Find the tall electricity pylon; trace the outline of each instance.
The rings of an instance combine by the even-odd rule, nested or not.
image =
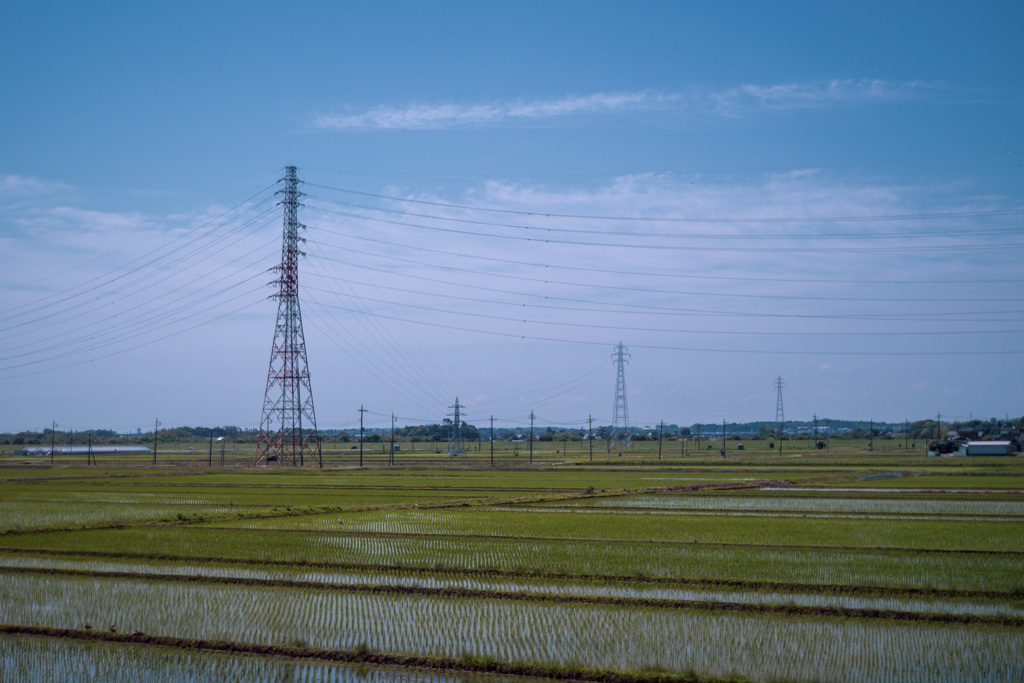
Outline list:
[[[256,463],[276,461],[282,465],[289,458],[292,465],[304,465],[304,456],[309,455],[322,467],[320,441],[317,429],[300,309],[298,279],[298,261],[303,254],[298,244],[305,241],[298,233],[306,227],[298,222],[299,193],[296,167],[288,166],[283,179],[284,187],[281,191],[284,217],[281,264],[276,267],[278,292],[270,298],[276,298],[279,305],[268,373],[257,451]]]
[[[461,407],[457,397],[454,406],[450,406],[454,411],[451,430],[449,438],[448,457],[466,457],[466,454],[463,442],[462,425],[460,411]]]
[[[784,430],[783,388],[785,383],[782,377],[778,376],[774,384],[777,390],[777,398],[776,421],[779,425],[779,434],[780,450],[782,445],[782,437]]]
[[[630,448],[631,438],[629,430],[629,422],[624,373],[624,366],[630,356],[625,346],[620,342],[615,348],[612,358],[617,366],[617,374],[613,416],[613,429],[612,442],[620,447]]]

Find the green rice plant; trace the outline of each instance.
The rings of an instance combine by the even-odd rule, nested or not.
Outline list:
[[[462,671],[457,674],[427,669],[362,663],[356,664],[323,660],[233,654],[196,650],[143,647],[118,643],[77,641],[19,635],[0,635],[0,680],[28,683],[45,683],[58,680],[87,680],[183,683],[221,683],[225,681],[303,681],[307,683],[466,683],[530,683],[535,679],[482,672]]]
[[[186,576],[198,578],[294,582],[319,586],[384,587],[412,588],[443,591],[469,591],[558,598],[612,598],[642,601],[685,601],[700,605],[712,602],[754,606],[773,605],[914,613],[923,615],[946,614],[1024,618],[1024,600],[975,595],[915,597],[893,591],[870,594],[847,594],[826,590],[755,590],[751,588],[703,586],[636,580],[603,580],[599,577],[562,578],[470,573],[453,570],[421,571],[394,569],[357,569],[184,562],[115,560],[90,558],[0,554],[0,568],[21,568],[41,570],[64,570],[128,574],[144,577]]]
[[[357,512],[343,515],[323,515],[243,520],[216,525],[230,528],[299,530],[354,533],[498,537],[726,544],[928,549],[942,550],[1017,551],[1024,545],[1024,526],[990,519],[954,520],[897,517],[892,519],[813,517],[710,517],[698,514],[635,514],[628,511],[582,507],[578,511],[510,508],[469,509],[412,509]]]
[[[0,585],[0,622],[75,627],[85,619],[153,634],[264,644],[285,644],[301,639],[313,647],[352,651],[364,644],[374,651],[457,658],[464,656],[557,665],[581,665],[601,668],[680,671],[692,669],[706,675],[741,675],[757,679],[954,681],[977,679],[996,681],[1019,681],[1024,633],[1021,629],[960,625],[953,627],[880,620],[772,617],[734,613],[596,605],[376,593],[370,594],[309,589],[13,574]]]
[[[656,509],[688,511],[741,512],[753,514],[772,513],[838,513],[888,515],[897,518],[906,518],[910,515],[926,515],[968,519],[972,516],[987,516],[1008,519],[1024,518],[1024,500],[998,501],[971,499],[944,500],[808,497],[703,496],[659,494],[638,494],[604,499],[579,499],[556,503],[560,506],[643,510]]]
[[[897,588],[930,588],[969,591],[1024,591],[1022,560],[1018,553],[919,552],[871,549],[842,549],[822,547],[734,546],[591,540],[571,541],[535,538],[413,536],[259,530],[255,531],[194,527],[146,527],[0,536],[0,548],[88,553],[98,549],[111,553],[176,558],[203,563],[204,559],[231,559],[256,563],[281,561],[391,567],[403,567],[596,576],[658,577],[704,581],[782,582],[825,586],[877,586]]]

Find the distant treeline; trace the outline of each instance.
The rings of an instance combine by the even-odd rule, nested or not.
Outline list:
[[[816,433],[814,421],[787,421],[781,434],[783,439],[807,439],[827,437],[831,439],[904,438],[926,440],[944,436],[948,429],[972,429],[988,437],[999,434],[1001,425],[1009,423],[1024,431],[1024,416],[1006,421],[995,418],[953,422],[942,421],[940,426],[934,419],[892,423],[818,418]],[[46,429],[40,432],[0,433],[0,445],[45,445],[51,443],[84,445],[90,438],[96,443],[149,444],[155,441],[153,431],[122,435],[113,430],[99,429],[77,432]],[[157,434],[158,444],[193,443],[212,439],[243,443],[256,443],[259,435],[258,429],[229,426],[211,427],[183,427],[161,428]],[[672,424],[630,429],[633,440],[693,438],[722,438],[723,423],[695,423],[688,428]],[[418,442],[446,442],[451,434],[450,420],[439,423],[394,428],[395,441]],[[780,439],[780,425],[775,422],[761,421],[741,423],[724,423],[724,434],[730,439]],[[588,428],[568,429],[536,426],[533,432],[535,441],[580,441],[588,438]],[[326,429],[319,432],[324,443],[359,441],[359,430]],[[530,427],[496,428],[493,433],[496,440],[530,439]],[[464,441],[489,440],[490,427],[481,428],[463,422],[461,431]],[[389,428],[366,428],[363,432],[364,441],[377,442],[390,440],[392,433]],[[613,434],[611,425],[594,425],[592,434],[595,439],[609,439]]]

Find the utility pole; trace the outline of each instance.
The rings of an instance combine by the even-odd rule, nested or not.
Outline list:
[[[154,436],[153,465],[156,465],[157,460],[158,442],[158,432],[160,424],[159,420],[157,418],[155,421]]]
[[[533,460],[533,442],[534,424],[535,416],[533,411],[531,410],[530,416],[529,455],[529,461],[532,466]]]
[[[362,404],[359,410],[360,414],[360,428],[359,451],[359,466],[363,468],[363,444],[364,430],[363,421],[365,410]]]
[[[391,437],[390,458],[389,465],[394,465],[395,443],[395,437],[394,433],[395,423],[395,416],[392,412],[391,419]]]
[[[88,435],[88,442],[87,465],[97,464],[94,461],[94,457],[92,452],[91,435],[91,431]]]
[[[492,414],[490,417],[490,452],[491,466],[494,467],[494,418]]]
[[[593,462],[593,433],[592,424],[593,420],[592,415],[588,415],[588,422],[589,426],[588,433],[589,450],[590,462]]]
[[[300,258],[303,254],[299,245],[306,240],[298,235],[306,228],[298,220],[299,198],[303,195],[298,190],[299,181],[294,166],[288,166],[282,183],[283,228],[281,262],[276,268],[278,290],[273,296],[279,304],[270,360],[255,463],[267,462],[273,455],[281,465],[289,456],[293,465],[303,464],[306,453],[316,458],[322,468],[321,444],[317,430],[301,315],[298,279]]]
[[[826,448],[826,455],[828,455],[830,447],[830,420],[826,418],[825,422],[826,436],[825,440]]]
[[[725,459],[726,451],[726,422],[723,418],[722,435],[722,439],[721,456]]]
[[[814,448],[817,449],[818,441],[818,428],[817,417],[815,413],[814,418]]]
[[[873,419],[869,421],[869,452],[873,452],[873,442],[874,436],[873,423]]]
[[[208,462],[208,466],[212,466],[212,458],[213,436],[214,431],[211,427],[210,432],[209,447]]]
[[[938,412],[936,422],[936,441],[940,440],[941,436],[941,413]]]
[[[696,448],[699,454],[701,444],[702,426],[699,422],[697,426]]]
[[[658,451],[658,458],[660,461],[662,453],[664,423],[663,419],[660,424],[659,432]]]
[[[54,463],[55,437],[55,431],[57,424],[56,426],[55,419],[52,423],[51,436],[51,453],[50,451],[51,459],[51,465],[55,464]]]
[[[905,422],[905,439],[904,446],[905,450],[909,450],[910,445],[909,440],[909,421],[908,418]]]

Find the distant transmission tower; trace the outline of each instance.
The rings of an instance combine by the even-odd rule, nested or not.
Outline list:
[[[613,417],[613,430],[612,443],[628,448],[631,444],[631,438],[629,430],[629,422],[624,373],[624,366],[630,355],[624,345],[620,341],[611,357],[617,366],[617,375]]]
[[[466,454],[463,441],[461,416],[460,411],[461,407],[457,397],[454,406],[450,406],[454,411],[451,430],[449,438],[448,457],[466,457]]]
[[[782,437],[784,429],[783,390],[785,383],[782,377],[778,376],[774,384],[777,390],[777,398],[776,421],[779,425],[779,439],[780,451],[782,447]]]
[[[278,291],[272,298],[276,298],[279,305],[266,387],[257,452],[256,463],[277,461],[280,465],[289,459],[292,465],[303,465],[306,454],[322,466],[319,436],[317,430],[300,308],[298,281],[298,262],[301,255],[299,231],[306,228],[297,219],[300,196],[296,168],[288,165],[283,180],[284,188],[277,193],[283,196],[281,203],[284,212],[281,264],[276,267]]]

